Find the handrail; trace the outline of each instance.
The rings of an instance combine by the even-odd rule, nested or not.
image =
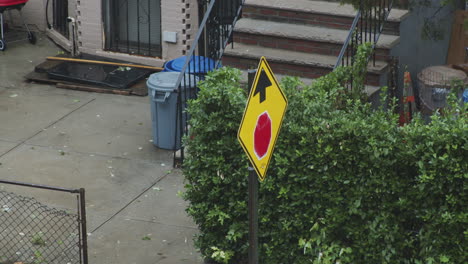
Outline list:
[[[246,0],[242,0],[242,3],[238,9],[236,13],[236,18],[233,22],[231,27],[229,27],[228,31],[228,35],[231,36],[234,30],[235,25],[239,17],[241,17],[242,10],[242,6],[245,1]],[[224,52],[225,47],[227,47],[227,46],[231,40],[230,38],[226,38],[224,42],[222,47],[224,47],[221,51],[221,53],[219,57],[221,58]],[[220,66],[221,60],[218,60],[216,65],[215,68],[217,68]]]
[[[358,12],[355,17],[351,26],[349,33],[345,42],[342,48],[338,57],[338,59],[334,67],[334,69],[335,69],[340,66],[341,62],[346,51],[351,41],[358,23],[361,18],[361,10],[358,10]]]
[[[388,4],[388,11],[384,13],[383,23],[381,23],[379,30],[376,35],[375,42],[374,40],[373,47],[372,46],[373,50],[375,48],[378,41],[383,31],[384,23],[387,21],[390,14],[390,12],[393,7],[393,0],[390,0]]]
[[[372,6],[364,6],[363,0],[360,0],[360,7],[354,19],[346,40],[341,50],[334,68],[335,69],[341,65],[349,65],[354,63],[354,55],[356,54],[357,46],[366,42],[371,42],[372,46],[372,50],[375,50],[378,41],[383,31],[384,25],[388,18],[393,5],[393,0],[381,0],[376,4]],[[373,55],[375,65],[375,52]],[[346,56],[346,64],[345,61],[345,54]]]
[[[191,45],[191,47],[186,60],[177,80],[174,90],[176,91],[178,90],[187,70],[189,64],[191,60],[191,58],[194,54],[195,50],[197,47],[197,45]],[[198,43],[204,30],[204,28],[211,13],[213,9],[214,3],[215,5],[216,0],[211,0],[208,7],[204,17],[201,23],[198,31],[194,40],[194,43]]]
[[[181,138],[188,133],[188,122],[189,117],[185,110],[187,100],[196,98],[197,90],[195,87],[198,80],[202,80],[207,72],[217,68],[221,66],[221,60],[225,49],[232,40],[232,35],[236,22],[240,18],[245,0],[210,0],[204,12],[204,16],[200,23],[199,28],[191,45],[174,87],[174,90],[177,94],[177,110],[175,130],[174,155],[174,164],[183,162],[184,156],[184,148],[181,143]],[[205,4],[209,1],[198,1],[201,6]],[[180,148],[180,157],[177,157],[176,153]]]
[[[192,56],[194,56],[195,51],[198,47],[197,45],[200,40],[203,33],[208,20],[213,10],[214,5],[218,1],[224,1],[222,0],[211,0],[208,6],[202,21],[200,24],[199,29],[193,42],[195,45],[191,45],[189,52],[186,56],[187,58],[182,68],[181,73],[178,78],[175,87],[176,92],[179,88],[186,72],[189,66]],[[215,63],[214,68],[218,68],[221,62],[221,58],[224,51],[225,47],[229,44],[230,38],[226,38],[223,42],[223,44],[221,47],[220,53],[216,59]],[[235,18],[232,22],[232,26],[228,30],[229,37],[232,33],[237,20],[240,16],[243,4],[246,0],[242,0],[242,2],[239,7],[235,14]]]

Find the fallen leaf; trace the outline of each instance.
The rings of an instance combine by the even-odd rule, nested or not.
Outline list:
[[[9,212],[11,209],[6,205],[4,205],[2,209],[3,212]]]

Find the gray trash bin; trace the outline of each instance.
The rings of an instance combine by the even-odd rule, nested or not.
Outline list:
[[[171,150],[177,150],[181,148],[180,127],[180,121],[177,121],[177,99],[178,93],[174,91],[175,86],[180,73],[176,72],[157,72],[159,73],[152,74],[147,81],[148,92],[150,100],[153,135],[153,144],[159,148]],[[190,78],[186,77],[187,80],[192,80],[192,84],[190,85],[190,89],[196,89],[196,81],[194,77]],[[184,109],[187,102],[183,102]],[[185,94],[183,94],[181,98],[185,98]]]

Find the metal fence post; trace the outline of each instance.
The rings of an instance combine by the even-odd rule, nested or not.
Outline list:
[[[82,237],[81,246],[82,254],[83,264],[88,264],[87,236],[86,217],[86,211],[85,194],[85,190],[84,188],[80,188],[79,192],[80,200],[80,221]]]

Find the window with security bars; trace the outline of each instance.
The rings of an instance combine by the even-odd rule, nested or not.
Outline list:
[[[103,12],[105,35],[105,50],[135,55],[155,57],[161,57],[161,0],[103,0]]]
[[[68,0],[54,0],[52,1],[53,21],[53,28],[61,34],[68,39],[69,37],[69,31],[67,19],[69,15],[68,10]]]

